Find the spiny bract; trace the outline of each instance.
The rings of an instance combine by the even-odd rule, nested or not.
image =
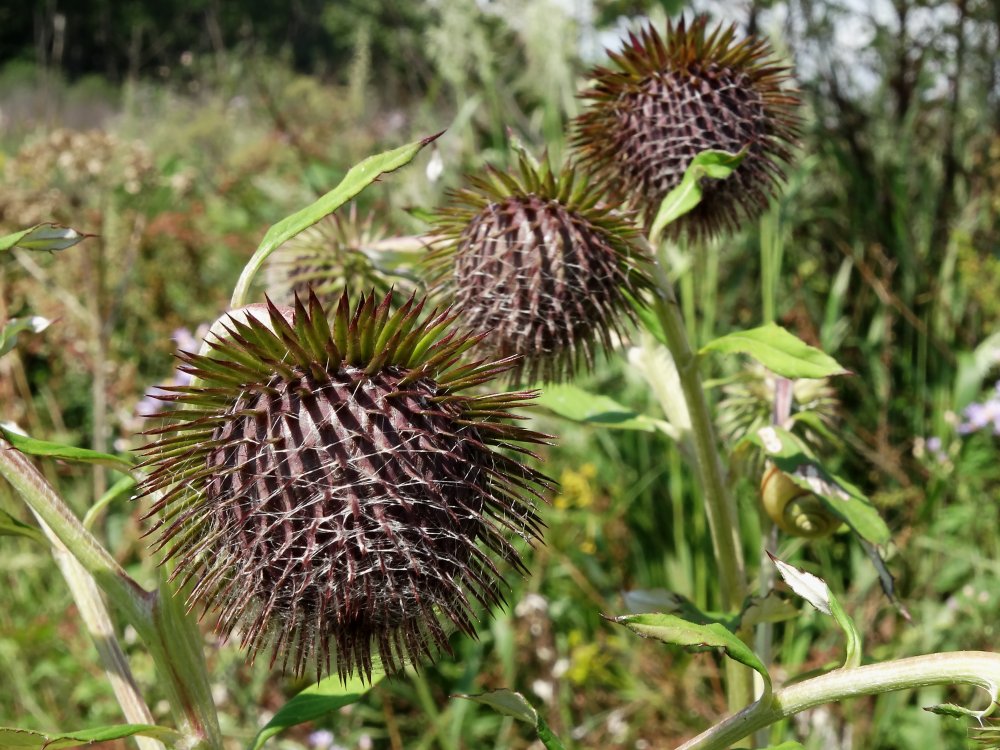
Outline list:
[[[646,266],[648,258],[637,242],[639,234],[629,217],[600,203],[601,191],[570,167],[555,175],[547,161],[536,168],[522,155],[517,173],[505,173],[488,166],[487,177],[470,177],[466,188],[450,193],[450,205],[436,214],[437,246],[429,258],[436,271],[438,288],[453,297],[462,324],[471,332],[486,334],[479,348],[495,356],[522,355],[523,361],[512,373],[512,379],[557,381],[572,374],[581,362],[592,368],[598,347],[611,348],[612,334],[619,331],[622,321],[633,317],[628,296],[637,297],[650,286]]]
[[[534,454],[517,444],[546,442],[546,436],[510,424],[511,412],[531,401],[532,392],[473,395],[469,390],[508,370],[513,360],[462,362],[461,356],[477,339],[454,334],[454,313],[435,311],[420,321],[423,303],[411,299],[393,312],[388,294],[380,303],[364,295],[353,310],[345,293],[330,321],[315,294],[293,309],[261,304],[225,319],[226,334],[210,339],[208,353],[179,355],[196,382],[165,397],[178,408],[165,414],[167,424],[148,433],[160,437],[145,448],[149,473],[140,494],[163,492],[149,514],[156,515],[157,547],[177,562],[174,575],[190,586],[189,606],[217,612],[217,630],[227,637],[237,631],[253,655],[269,644],[274,662],[299,674],[314,660],[318,677],[334,668],[343,680],[356,672],[369,679],[378,662],[388,672],[446,650],[451,627],[474,636],[475,603],[488,607],[502,602],[502,578],[496,559],[525,571],[512,539],[539,540],[541,525],[533,507],[551,481],[520,459]]]
[[[789,69],[776,63],[769,43],[753,38],[737,40],[734,26],[706,29],[707,20],[701,16],[688,27],[683,20],[675,26],[669,21],[664,39],[652,26],[631,36],[620,53],[608,52],[617,69],[598,67],[592,71],[593,85],[580,96],[591,101],[589,108],[576,119],[574,142],[584,164],[651,219],[668,193],[679,184],[688,166],[697,154],[708,149],[747,153],[741,164],[728,179],[703,181],[702,203],[667,229],[675,235],[685,231],[694,239],[737,229],[742,221],[754,218],[765,208],[783,174],[778,162],[788,160],[799,122],[797,92],[782,86],[789,79]]]

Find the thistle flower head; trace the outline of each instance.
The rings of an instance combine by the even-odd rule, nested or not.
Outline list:
[[[356,672],[370,679],[376,657],[388,672],[448,649],[449,629],[474,635],[475,607],[503,602],[500,562],[525,570],[512,539],[538,540],[541,527],[533,505],[551,482],[521,459],[532,454],[520,444],[545,442],[546,437],[510,423],[511,412],[531,400],[532,392],[475,395],[469,391],[513,366],[510,360],[463,363],[459,358],[477,339],[454,334],[454,313],[435,311],[421,318],[423,303],[411,299],[393,312],[389,298],[362,297],[353,309],[345,293],[330,319],[315,295],[291,308],[259,305],[224,320],[225,336],[212,337],[206,354],[181,354],[185,370],[198,379],[190,386],[173,388],[165,425],[148,433],[157,437],[145,450],[149,475],[140,493],[161,493],[152,508],[158,548],[177,563],[173,575],[190,587],[188,606],[215,611],[218,631],[227,637],[236,631],[252,655],[269,645],[273,662],[300,675],[314,661],[318,677],[335,669],[343,680]]]
[[[466,188],[450,193],[450,205],[438,212],[435,231],[442,240],[430,258],[438,273],[438,288],[453,297],[463,325],[471,332],[485,335],[479,348],[493,356],[523,355],[523,361],[512,372],[512,380],[559,380],[569,375],[582,363],[591,368],[599,347],[610,348],[613,334],[633,315],[627,295],[637,296],[650,284],[645,268],[647,257],[637,242],[638,233],[628,216],[599,203],[601,192],[572,167],[556,175],[546,161],[536,168],[522,155],[517,172],[506,173],[488,166],[486,177],[470,177]]]
[[[352,299],[373,288],[383,295],[391,287],[373,260],[370,247],[385,237],[385,229],[376,223],[374,213],[369,213],[363,219],[359,218],[356,204],[352,203],[345,214],[330,214],[279,247],[269,258],[267,264],[266,284],[269,295],[280,303],[291,304],[296,296],[306,298],[311,290],[317,295],[326,309],[334,309],[342,292],[347,291]]]
[[[716,26],[709,32],[704,16],[690,24],[668,22],[664,38],[652,27],[631,35],[622,52],[609,54],[616,68],[598,67],[592,71],[593,86],[581,94],[591,105],[576,121],[574,141],[584,163],[633,205],[642,207],[648,220],[655,214],[663,198],[678,185],[695,155],[709,149],[735,152],[747,149],[745,159],[727,180],[705,180],[702,201],[694,210],[670,226],[674,236],[685,231],[695,239],[737,229],[742,220],[753,219],[763,210],[783,174],[778,162],[788,160],[797,129],[797,93],[783,87],[790,70],[776,63],[768,42],[751,38],[737,41],[735,27]]]

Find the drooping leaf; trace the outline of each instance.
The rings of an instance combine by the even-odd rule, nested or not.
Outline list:
[[[231,307],[235,309],[245,304],[251,281],[269,255],[284,243],[333,212],[360,193],[383,174],[399,169],[409,163],[423,147],[437,139],[442,133],[437,134],[387,152],[368,157],[351,168],[339,184],[313,203],[274,224],[265,235],[259,247],[245,267],[234,290]]]
[[[20,434],[0,425],[0,436],[21,452],[27,455],[52,458],[81,463],[103,465],[124,472],[131,470],[133,464],[131,460],[124,457],[32,438]]]
[[[712,352],[748,354],[776,374],[792,379],[807,378],[815,379],[850,373],[834,359],[820,350],[810,346],[783,328],[772,322],[760,327],[731,333],[709,342],[701,348],[701,353]]]
[[[564,746],[559,738],[554,734],[531,704],[520,693],[504,689],[500,689],[481,694],[461,694],[453,696],[487,705],[503,715],[509,716],[533,726],[539,739],[548,750],[564,750]]]
[[[591,393],[573,384],[547,385],[535,403],[540,406],[573,421],[598,425],[610,428],[636,430],[649,432],[656,429],[658,420],[638,413],[622,405],[610,397]]]
[[[270,720],[257,734],[249,746],[249,750],[258,750],[272,737],[293,726],[316,719],[342,707],[356,702],[385,677],[384,672],[375,669],[370,682],[358,675],[343,683],[339,676],[331,676],[303,690],[283,705]]]
[[[69,732],[42,732],[10,728],[0,728],[0,747],[4,750],[59,750],[91,745],[138,735],[159,739],[169,747],[175,747],[182,738],[179,733],[169,728],[151,725],[119,725]]]
[[[889,529],[876,509],[858,487],[825,469],[809,452],[803,443],[792,433],[778,426],[767,426],[750,435],[749,439],[763,450],[778,469],[788,476],[795,484],[808,490],[821,500],[830,511],[843,520],[863,539],[874,544],[886,544],[890,538]]]
[[[853,620],[846,612],[825,581],[817,576],[782,561],[768,553],[784,581],[799,595],[824,614],[831,615],[844,632],[846,637],[846,651],[844,668],[853,668],[860,665],[862,657],[862,638]]]
[[[704,611],[686,597],[678,593],[663,589],[628,590],[622,594],[624,606],[633,614],[658,613],[665,613],[679,616],[683,620],[697,624],[720,623],[733,632],[739,620],[738,615]]]
[[[0,329],[0,357],[14,349],[19,334],[28,331],[35,333],[43,332],[52,322],[40,316],[31,316],[9,319]]]
[[[46,544],[47,540],[39,529],[24,523],[18,520],[5,511],[0,508],[0,536],[19,536],[31,539],[42,544]]]
[[[766,694],[771,691],[771,681],[766,668],[754,652],[733,633],[720,623],[697,624],[669,614],[639,614],[608,618],[617,623],[624,625],[642,637],[653,638],[672,645],[676,645],[691,651],[699,651],[707,649],[720,649],[729,657],[757,671],[764,680]]]
[[[651,244],[656,244],[664,228],[677,219],[695,208],[702,200],[702,180],[707,177],[713,179],[725,179],[736,169],[743,160],[747,153],[746,149],[736,153],[731,153],[719,150],[707,150],[700,153],[693,158],[680,182],[662,201],[650,229]]]
[[[0,252],[6,251],[16,247],[24,250],[35,251],[54,251],[63,250],[73,246],[92,235],[84,234],[72,228],[49,223],[43,223],[15,233],[0,237]]]

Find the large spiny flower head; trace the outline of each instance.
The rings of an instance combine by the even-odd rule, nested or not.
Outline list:
[[[217,323],[204,353],[180,355],[195,382],[165,397],[177,408],[165,414],[167,424],[149,432],[158,438],[145,448],[150,474],[140,492],[158,496],[149,515],[156,516],[157,547],[176,563],[173,575],[190,587],[189,606],[215,612],[218,631],[227,637],[236,631],[252,655],[270,646],[272,662],[300,674],[314,661],[318,677],[335,669],[343,680],[356,673],[369,678],[378,665],[390,672],[447,650],[451,629],[474,635],[475,608],[503,602],[502,564],[525,571],[514,540],[537,541],[541,524],[533,509],[550,480],[525,464],[526,444],[545,442],[546,437],[510,423],[511,411],[530,401],[533,392],[480,393],[478,387],[514,365],[511,360],[465,362],[460,357],[477,339],[454,334],[454,315],[448,310],[421,317],[423,304],[411,299],[394,311],[389,298],[362,297],[353,309],[345,293],[330,319],[315,295],[289,309],[269,304],[246,307]]]
[[[569,375],[582,363],[591,368],[599,347],[609,348],[623,321],[633,317],[628,296],[639,296],[649,285],[646,254],[637,243],[638,231],[628,216],[600,203],[601,191],[570,167],[556,176],[547,161],[536,167],[522,154],[517,172],[506,173],[489,166],[485,177],[468,177],[468,186],[450,194],[450,204],[438,213],[435,228],[439,245],[431,254],[431,263],[436,267],[438,288],[453,297],[463,325],[470,331],[485,336],[478,348],[498,358],[521,354],[523,363],[512,372],[512,379],[557,381]]]
[[[734,26],[716,26],[709,32],[704,16],[690,24],[668,22],[665,37],[649,26],[638,35],[632,34],[621,52],[609,52],[615,69],[599,67],[592,71],[593,85],[581,95],[592,102],[576,122],[574,142],[584,163],[651,219],[665,196],[678,185],[694,157],[706,149],[747,153],[733,174],[725,180],[704,180],[702,203],[668,229],[676,236],[683,231],[695,239],[737,229],[742,221],[754,218],[765,208],[783,174],[779,162],[788,161],[799,123],[797,92],[784,87],[790,70],[776,62],[769,43],[753,38],[737,40]]]

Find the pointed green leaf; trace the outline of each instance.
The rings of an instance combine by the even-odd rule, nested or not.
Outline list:
[[[800,340],[785,329],[772,322],[758,328],[730,333],[714,340],[702,347],[701,354],[713,351],[724,353],[741,353],[748,354],[773,372],[787,378],[821,378],[851,373],[830,356]]]
[[[32,438],[20,434],[0,425],[0,437],[10,443],[14,448],[27,455],[60,459],[73,462],[102,465],[124,472],[132,470],[132,461],[124,457]]]
[[[832,616],[844,632],[847,640],[844,668],[853,668],[860,665],[862,657],[862,638],[855,624],[823,579],[782,561],[768,553],[778,570],[782,578],[792,589],[797,594],[805,599],[818,610],[825,614]]]
[[[288,728],[304,722],[313,720],[342,707],[356,702],[385,677],[385,673],[375,669],[370,682],[359,676],[354,677],[343,683],[338,676],[331,676],[303,690],[282,706],[272,718],[258,733],[249,746],[249,750],[258,750],[272,737]]]
[[[697,651],[708,649],[720,649],[729,657],[757,671],[764,679],[766,695],[770,693],[771,683],[767,669],[753,651],[734,634],[720,623],[697,624],[669,614],[638,614],[610,618],[614,622],[624,625],[643,637],[653,638],[668,644],[680,646],[686,650]]]
[[[169,747],[176,747],[182,738],[180,734],[169,728],[150,725],[119,725],[72,732],[42,732],[10,728],[0,728],[0,747],[4,750],[59,750],[84,746],[140,735],[159,739]]]
[[[29,317],[14,318],[7,321],[0,329],[0,357],[12,350],[16,344],[17,336],[21,333],[27,331],[34,333],[42,332],[50,325],[50,321],[40,316],[27,316]]]
[[[399,169],[409,163],[423,147],[437,139],[441,133],[381,154],[371,156],[351,168],[339,184],[312,204],[283,219],[271,227],[265,235],[259,247],[244,269],[232,295],[231,308],[236,309],[246,304],[250,283],[268,256],[284,243],[333,212],[360,193],[383,174]]]
[[[0,252],[8,250],[15,247],[31,251],[54,251],[63,250],[77,244],[91,235],[82,233],[72,228],[49,223],[43,223],[0,238]]]
[[[767,425],[748,437],[750,441],[759,446],[780,471],[784,472],[795,484],[808,490],[823,502],[828,509],[842,519],[863,539],[875,544],[886,544],[890,538],[890,531],[876,509],[858,487],[840,477],[829,472],[812,457],[803,443],[795,435],[780,427]]]
[[[490,707],[502,714],[532,725],[535,729],[539,739],[548,750],[564,750],[564,746],[559,738],[554,734],[531,704],[524,697],[521,693],[504,689],[500,689],[481,694],[459,694],[452,697],[470,700]]]
[[[47,540],[39,529],[24,523],[18,520],[5,511],[0,508],[0,536],[19,536],[28,538],[46,545]]]
[[[578,386],[570,384],[546,385],[535,404],[573,421],[594,424],[610,428],[636,430],[650,432],[655,430],[658,420],[638,413],[622,405],[610,397],[591,393]]]
[[[725,179],[737,168],[747,154],[745,149],[737,153],[731,153],[719,150],[707,150],[696,155],[689,165],[680,183],[662,201],[650,230],[650,241],[655,247],[664,228],[674,221],[695,208],[702,200],[702,182],[703,178]]]

